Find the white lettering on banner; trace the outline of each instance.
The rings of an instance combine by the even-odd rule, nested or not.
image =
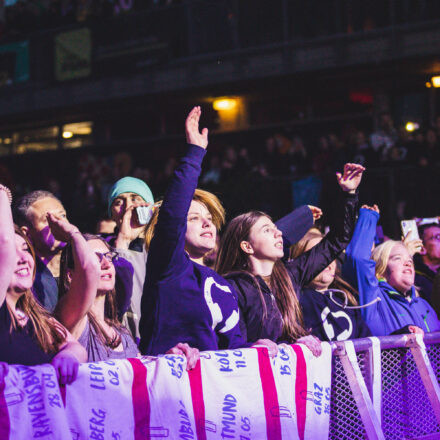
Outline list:
[[[183,356],[170,355],[138,360],[117,360],[84,364],[80,366],[77,380],[65,388],[65,407],[62,403],[54,369],[49,366],[24,367],[11,365],[5,380],[4,390],[0,390],[0,402],[10,395],[23,395],[23,402],[6,406],[14,435],[0,440],[25,440],[37,438],[50,439],[132,440],[149,437],[185,440],[195,440],[204,432],[207,440],[256,440],[271,435],[273,439],[298,439],[311,440],[327,438],[330,402],[331,349],[329,344],[323,343],[326,348],[320,358],[315,358],[306,347],[281,345],[275,359],[270,359],[261,350],[250,348],[202,353],[199,365],[189,373],[177,367],[185,362]],[[299,437],[299,425],[305,435]],[[300,397],[305,393],[306,404]],[[302,360],[298,370],[298,359]]]
[[[321,320],[323,323],[324,330],[329,339],[330,340],[334,340],[335,334],[334,328],[332,324],[328,322],[327,318],[329,314],[333,316],[333,318],[342,318],[347,320],[348,324],[348,328],[341,332],[336,338],[337,341],[345,340],[349,339],[352,333],[353,329],[352,321],[348,315],[343,311],[331,312],[329,308],[325,307],[321,314]]]

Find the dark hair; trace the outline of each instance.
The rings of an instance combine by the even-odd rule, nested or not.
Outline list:
[[[59,347],[65,340],[67,336],[66,329],[54,320],[51,316],[36,300],[31,290],[27,290],[17,301],[16,308],[25,313],[33,327],[36,339],[42,350],[47,353],[57,352]],[[33,275],[35,278],[35,272],[36,268],[35,261],[35,252],[33,247],[26,235],[15,225],[15,233],[24,239],[28,247],[34,261],[34,271]],[[7,306],[10,314],[13,328],[16,329],[18,324],[12,310]]]
[[[424,241],[424,235],[427,229],[429,229],[433,227],[439,228],[440,230],[440,224],[438,223],[433,223],[435,222],[431,223],[424,224],[418,227],[418,230],[420,238]]]
[[[106,294],[104,308],[104,320],[108,325],[117,329],[116,336],[115,338],[110,338],[99,323],[92,311],[88,310],[87,315],[88,319],[95,333],[101,340],[103,344],[113,349],[117,347],[121,341],[120,332],[124,330],[124,328],[121,324],[118,319],[116,303],[116,295],[115,288]],[[63,249],[61,254],[59,288],[59,300],[69,291],[70,283],[68,277],[68,270],[74,270],[74,260],[72,247],[70,243]],[[83,236],[86,241],[99,240],[110,250],[112,250],[111,246],[99,236],[91,234],[83,234]]]
[[[56,200],[61,203],[61,202],[55,195],[48,191],[41,190],[37,190],[26,194],[20,198],[14,203],[13,208],[13,215],[15,223],[19,226],[32,226],[29,217],[29,208],[36,202],[43,199],[47,198],[51,198]]]
[[[224,275],[230,274],[236,272],[246,273],[253,277],[259,292],[264,312],[263,316],[266,316],[265,302],[258,281],[251,272],[248,255],[242,250],[240,245],[242,241],[247,241],[252,227],[258,219],[264,216],[270,219],[268,215],[263,212],[257,211],[252,211],[234,218],[228,225],[221,239],[216,266],[216,270],[219,274]],[[275,262],[270,278],[271,289],[283,318],[283,337],[293,341],[307,334],[304,328],[302,313],[297,296],[286,268],[280,259]]]

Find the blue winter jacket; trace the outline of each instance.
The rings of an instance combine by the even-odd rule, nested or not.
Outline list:
[[[371,251],[376,231],[376,226],[379,219],[379,214],[371,210],[362,208],[355,229],[352,240],[346,250],[346,258],[342,269],[344,278],[359,290],[359,301],[361,305],[372,303],[361,310],[362,316],[374,335],[379,336],[388,335],[398,331],[409,325],[415,325],[427,332],[440,331],[440,323],[434,310],[425,300],[416,296],[416,291],[413,285],[410,295],[406,297],[397,291],[384,280],[378,280],[375,275],[375,263],[371,258]]]

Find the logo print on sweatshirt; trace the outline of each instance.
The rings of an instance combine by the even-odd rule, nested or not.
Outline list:
[[[334,318],[332,319],[342,318],[346,319],[348,323],[348,329],[343,330],[338,336],[337,334],[336,340],[340,341],[341,340],[345,340],[349,339],[352,333],[353,329],[352,321],[348,315],[343,311],[331,312],[329,308],[325,307],[321,314],[321,318],[323,325],[324,330],[330,341],[335,339],[335,331],[333,325],[329,322],[328,322],[327,318],[329,314]]]
[[[213,277],[209,277],[205,280],[204,289],[204,297],[212,316],[212,329],[214,330],[217,325],[222,322],[223,318],[222,312],[220,307],[217,303],[213,301],[211,292],[213,285],[224,292],[232,293],[229,287],[217,283]],[[220,333],[224,333],[232,329],[237,324],[239,320],[239,314],[235,309],[227,319],[226,318],[225,324],[219,331]]]

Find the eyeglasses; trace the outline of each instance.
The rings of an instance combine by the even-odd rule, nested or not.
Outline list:
[[[109,262],[112,262],[118,259],[119,254],[115,251],[110,251],[105,253],[95,252],[100,262],[102,262],[104,258]]]
[[[440,241],[440,233],[438,234],[433,235],[427,239],[428,241],[431,240]]]

